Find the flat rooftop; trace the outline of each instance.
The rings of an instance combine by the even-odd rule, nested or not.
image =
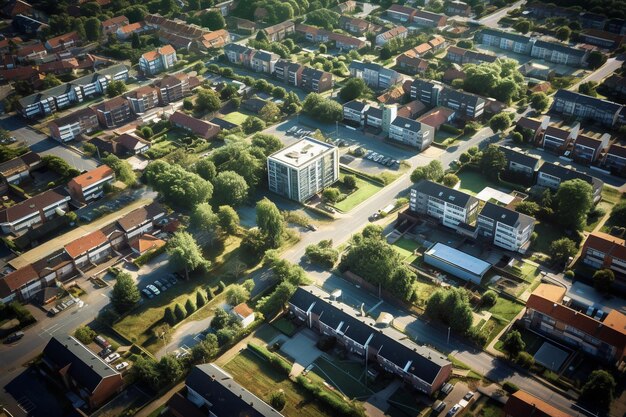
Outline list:
[[[307,136],[301,140],[274,153],[269,158],[279,162],[296,168],[304,166],[324,153],[332,149],[336,148],[334,145],[322,142],[311,137]]]
[[[439,260],[470,272],[478,276],[483,276],[491,266],[491,264],[449,246],[439,243],[437,243],[426,251],[425,254],[439,259]]]

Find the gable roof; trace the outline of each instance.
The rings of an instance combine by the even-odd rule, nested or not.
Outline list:
[[[528,167],[530,167],[534,170],[536,169],[540,161],[539,157],[515,150],[505,146],[499,146],[499,149],[504,153],[505,157],[509,163],[511,162]]]
[[[477,203],[479,201],[473,196],[445,186],[429,180],[422,180],[414,185],[412,189],[430,196],[461,207],[465,207],[469,204]]]
[[[541,121],[534,119],[526,117],[522,117],[517,121],[516,126],[519,127],[529,129],[535,131],[537,131],[541,126]]]
[[[160,203],[154,202],[153,203],[133,210],[124,216],[120,218],[117,222],[122,229],[127,232],[138,226],[143,224],[147,221],[152,221],[156,218],[166,213]]]
[[[0,222],[13,222],[38,212],[51,205],[56,204],[62,201],[68,201],[69,197],[66,191],[61,187],[46,191],[7,208],[0,212]]]
[[[74,259],[93,249],[98,247],[109,241],[107,237],[102,230],[97,230],[95,231],[83,236],[64,246],[66,252]]]
[[[518,390],[510,396],[504,408],[505,415],[512,417],[574,417],[571,415],[561,411],[548,403],[522,390]]]
[[[0,298],[4,298],[7,297],[24,285],[32,281],[40,279],[36,270],[29,264],[0,278]]]
[[[480,215],[491,219],[495,222],[499,222],[511,227],[518,227],[525,228],[529,225],[535,223],[535,219],[529,216],[490,202],[488,200],[480,211]]]
[[[584,244],[584,248],[590,247],[612,257],[626,261],[626,241],[618,237],[602,232],[592,232],[587,238]]]
[[[171,115],[169,119],[171,123],[180,125],[190,129],[194,133],[201,136],[205,137],[216,136],[220,129],[219,126],[213,124],[207,121],[201,120],[188,115],[177,110],[175,113]]]
[[[70,182],[75,184],[83,189],[88,187],[104,179],[114,175],[114,171],[108,165],[102,165],[92,170],[73,178]]]
[[[130,242],[129,246],[140,254],[142,254],[150,250],[158,249],[166,245],[166,242],[152,235],[146,233],[138,237]]]
[[[113,26],[115,25],[119,25],[125,22],[128,22],[129,19],[125,16],[121,15],[102,21],[102,26],[106,28],[107,27]]]
[[[417,119],[420,122],[432,127],[436,128],[446,123],[451,116],[455,114],[454,110],[449,108],[440,106],[433,109]]]
[[[605,111],[611,113],[618,113],[622,109],[622,105],[617,103],[602,99],[563,89],[559,89],[554,96],[554,101],[562,100],[565,101],[583,105],[593,107],[597,110]]]

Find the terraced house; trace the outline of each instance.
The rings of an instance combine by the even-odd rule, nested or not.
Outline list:
[[[583,246],[581,258],[584,264],[596,269],[608,268],[614,272],[616,278],[616,282],[626,286],[626,242],[624,239],[601,232],[592,232],[587,238]]]
[[[567,90],[560,89],[555,93],[551,111],[566,116],[572,116],[597,122],[607,126],[613,126],[617,123],[619,115],[623,108],[623,105],[611,101],[593,97]]]

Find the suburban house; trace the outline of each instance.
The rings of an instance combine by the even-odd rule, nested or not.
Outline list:
[[[420,392],[431,395],[440,388],[451,375],[452,365],[445,357],[427,347],[418,345],[406,338],[392,328],[376,328],[374,321],[358,317],[357,312],[350,307],[339,302],[329,300],[328,294],[313,286],[298,287],[288,302],[289,309],[300,322],[322,334],[336,339],[338,344],[350,352],[376,362],[386,371],[395,375]]]
[[[524,116],[519,119],[516,124],[515,130],[520,133],[521,133],[524,139],[532,143],[538,142],[540,137],[544,133],[548,126],[550,119],[548,116],[544,116],[542,120],[538,120],[529,118]]]
[[[130,104],[128,100],[122,96],[118,96],[93,107],[96,111],[98,120],[101,126],[107,128],[112,128],[123,125],[132,120],[134,116],[131,110]]]
[[[606,133],[599,138],[594,138],[580,134],[574,142],[573,154],[574,160],[586,164],[590,164],[596,162],[603,151],[608,147],[610,140],[610,134]]]
[[[188,131],[196,135],[205,139],[212,139],[219,133],[220,127],[208,121],[198,119],[176,110],[170,117],[169,120],[172,125]]]
[[[82,203],[86,203],[103,196],[105,186],[112,184],[115,180],[114,171],[106,165],[102,165],[94,169],[71,179],[67,184],[70,195],[74,200]]]
[[[601,232],[591,232],[584,243],[581,255],[582,263],[596,269],[601,269],[605,268],[613,271],[617,281],[626,286],[626,240]]]
[[[416,184],[411,188],[409,210],[415,213],[425,214],[440,220],[442,224],[448,227],[455,228],[461,223],[472,224],[476,219],[478,214],[479,200],[475,197],[470,195],[428,180],[422,180]]]
[[[149,234],[143,234],[129,242],[129,246],[135,255],[140,256],[150,251],[155,251],[165,246],[167,242],[154,236]]]
[[[578,311],[568,304],[569,299],[565,298],[566,289],[560,286],[542,283],[535,289],[526,302],[526,309],[523,320],[525,326],[560,342],[581,350],[601,361],[614,364],[622,361],[626,352],[626,316],[615,310],[611,310],[606,316],[589,316],[583,311]]]
[[[604,183],[596,178],[568,167],[547,162],[544,162],[539,169],[537,177],[536,184],[545,187],[549,188],[554,191],[557,191],[560,184],[565,181],[576,179],[580,179],[592,185],[593,189],[593,199],[595,204],[601,200],[601,193]]]
[[[439,35],[434,35],[433,38],[428,41],[428,43],[431,47],[433,52],[435,52],[444,49],[446,45],[446,41],[444,37]]]
[[[135,114],[141,114],[159,105],[159,96],[157,88],[150,86],[143,86],[123,95],[129,102],[131,111]]]
[[[453,120],[455,114],[454,110],[444,107],[435,107],[417,119],[417,121],[423,124],[433,127],[436,133],[440,129],[442,125],[449,123]]]
[[[175,417],[198,417],[202,416],[223,417],[239,416],[262,417],[282,417],[282,414],[267,404],[236,382],[231,375],[218,366],[212,363],[207,363],[199,365],[195,365],[187,377],[184,388],[172,396],[167,403],[169,412]]]
[[[92,108],[86,107],[63,117],[55,119],[48,123],[48,127],[52,138],[62,143],[76,139],[79,135],[92,132],[99,129],[99,124],[96,111]]]
[[[291,34],[295,33],[295,25],[293,21],[288,20],[268,27],[262,30],[265,34],[270,42],[276,42],[281,41]]]
[[[386,10],[386,15],[391,19],[409,23],[413,21],[413,18],[419,10],[410,7],[404,6],[397,4],[393,4]]]
[[[412,22],[421,27],[425,27],[436,28],[441,27],[446,25],[447,20],[447,16],[423,10],[419,10],[412,16]]]
[[[388,42],[394,39],[405,39],[408,35],[408,29],[403,26],[396,26],[393,28],[383,32],[376,35],[375,42],[376,46],[382,47]]]
[[[504,407],[504,417],[573,417],[571,414],[565,413],[548,403],[522,390],[518,390],[510,395]]]
[[[229,32],[224,29],[220,29],[212,32],[203,34],[199,41],[199,45],[201,45],[201,50],[208,50],[213,49],[222,48],[230,42],[231,37]]]
[[[113,248],[109,237],[100,229],[81,237],[65,245],[64,250],[71,258],[75,268],[78,270],[87,269],[102,262],[113,253]]]
[[[401,54],[396,57],[396,64],[399,68],[405,72],[413,75],[418,74],[423,74],[428,68],[428,61],[414,56],[413,57],[410,51],[408,51],[402,54]]]
[[[147,233],[154,231],[155,223],[166,215],[165,209],[158,203],[154,202],[150,204],[136,209],[117,220],[117,224],[123,233],[127,242],[131,241],[137,237]]]
[[[65,34],[54,37],[47,40],[44,45],[48,51],[53,52],[59,52],[79,45],[81,41],[79,36],[77,32],[71,32]]]
[[[397,110],[397,116],[412,119],[414,120],[417,116],[421,115],[426,110],[426,106],[418,100],[413,100],[401,106]],[[422,122],[421,119],[417,121]]]
[[[344,2],[340,3],[332,9],[334,10],[341,14],[346,13],[351,13],[357,10],[357,2],[352,0],[349,0]]]
[[[578,136],[580,128],[580,123],[576,123],[572,128],[568,130],[554,126],[548,126],[545,130],[541,145],[544,149],[560,153],[568,149]]]
[[[391,123],[389,127],[388,134],[389,139],[422,151],[429,147],[434,140],[435,132],[434,128],[426,124],[404,117],[396,117]]]
[[[188,76],[190,75],[182,72],[171,75],[167,75],[162,79],[155,83],[155,87],[158,89],[159,103],[164,106],[171,103],[182,100],[186,96],[190,95],[193,88],[197,83],[197,78]]]
[[[446,8],[445,10],[446,14],[451,15],[470,16],[471,12],[471,7],[467,3],[457,0],[453,0],[455,1],[450,1],[446,3]]]
[[[147,141],[135,135],[125,133],[117,137],[116,141],[118,145],[118,150],[121,153],[127,153],[133,155],[142,154],[150,149],[150,142]]]
[[[127,17],[123,15],[120,15],[106,20],[101,23],[102,28],[102,32],[105,36],[111,34],[115,34],[118,29],[129,24],[129,21]]]
[[[300,24],[296,24],[295,30],[304,36],[307,41],[319,43],[334,42],[337,49],[342,50],[351,50],[363,48],[367,45],[366,41],[355,37],[339,33],[332,32],[309,25],[298,23]]]
[[[485,204],[478,215],[477,224],[477,231],[479,235],[489,239],[497,246],[512,251],[524,253],[530,245],[532,235],[536,221],[534,218],[488,201]]]
[[[142,21],[143,22],[138,22],[126,25],[119,27],[116,31],[116,35],[118,39],[123,40],[127,40],[131,38],[133,34],[137,33],[137,35],[142,35],[143,33],[153,31],[153,28]]]
[[[343,114],[344,120],[351,122],[357,123],[360,125],[364,123],[365,119],[365,115],[370,106],[370,104],[364,101],[353,100],[343,104]]]
[[[270,155],[267,160],[268,178],[268,183],[270,191],[296,201],[303,202],[337,181],[339,177],[339,156],[337,147],[306,136],[305,138]]]
[[[598,98],[593,97],[563,89],[559,89],[554,96],[554,100],[551,109],[554,112],[566,116],[572,116],[597,122],[607,126],[614,126],[618,120],[618,116],[624,107],[621,104]]]
[[[91,350],[72,336],[52,336],[43,350],[42,359],[42,365],[54,380],[58,380],[65,390],[73,392],[82,401],[82,405],[87,405],[90,409],[94,409],[106,403],[109,399],[122,390],[123,384],[122,375]],[[81,408],[80,404],[73,403],[75,407]]]
[[[20,234],[49,220],[54,217],[64,215],[69,209],[68,203],[71,197],[61,188],[56,188],[36,195],[0,211],[0,226],[3,234]]]
[[[231,313],[240,324],[242,328],[246,328],[254,322],[255,318],[255,314],[253,310],[244,302],[239,304],[232,308]]]
[[[499,146],[499,149],[504,153],[506,160],[505,172],[512,175],[525,177],[526,179],[531,181],[534,180],[535,174],[538,170],[541,159],[539,156],[532,155],[525,152],[520,149],[507,147],[508,146]]]
[[[339,20],[339,24],[340,28],[346,31],[356,35],[361,35],[369,31],[374,32],[378,32],[376,25],[364,19],[358,18],[342,15]]]
[[[169,69],[173,67],[177,61],[176,50],[170,45],[165,45],[155,49],[155,50],[144,53],[139,59],[139,67],[142,72],[147,75],[153,75]]]
[[[31,171],[42,165],[41,157],[36,152],[27,152],[27,153],[2,163],[0,163],[0,179],[7,184],[17,184],[30,177]]]
[[[619,173],[623,172],[626,167],[626,147],[616,144],[612,144],[608,149],[604,161],[604,165],[612,171]],[[345,117],[345,110],[344,115]]]
[[[370,62],[352,61],[349,66],[349,69],[351,76],[362,79],[369,87],[380,90],[384,90],[389,88],[398,83],[402,80],[402,76],[395,71],[384,67],[382,65]]]

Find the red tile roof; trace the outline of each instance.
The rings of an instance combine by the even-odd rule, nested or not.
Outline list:
[[[5,298],[24,285],[31,281],[39,279],[39,275],[31,264],[10,273],[5,276],[0,278],[0,298]]]
[[[71,42],[78,42],[80,39],[77,32],[71,32],[49,39],[47,42],[51,48],[55,49],[64,45]]]
[[[140,255],[150,250],[157,249],[165,246],[166,242],[153,236],[149,234],[144,234],[131,242],[130,247],[136,250]]]
[[[448,108],[442,107],[438,107],[433,109],[418,119],[416,120],[418,121],[432,127],[437,128],[446,123],[450,117],[454,114],[454,110]]]
[[[106,165],[102,165],[94,169],[78,176],[69,181],[75,183],[81,188],[85,188],[102,180],[106,178],[114,175],[114,171],[110,167]]]
[[[194,133],[205,138],[209,138],[213,137],[218,134],[220,129],[219,126],[209,122],[195,118],[179,111],[177,111],[171,115],[169,120],[173,124],[190,129]]]
[[[124,15],[120,15],[104,21],[102,22],[102,26],[106,28],[107,27],[113,26],[115,25],[119,25],[125,22],[128,22],[128,18]]]
[[[592,232],[587,238],[584,245],[585,248],[592,248],[607,255],[626,261],[626,241],[622,239],[603,232]]]
[[[241,318],[246,318],[251,315],[255,313],[254,312],[246,303],[241,303],[239,304],[233,308],[234,312],[238,314]]]
[[[535,397],[524,391],[519,390],[510,396],[504,408],[504,414],[508,416],[515,417],[573,417],[573,416],[560,410],[540,399]]]
[[[109,241],[107,237],[101,230],[97,230],[80,238],[68,244],[64,247],[69,256],[75,259],[81,255],[104,244]]]

